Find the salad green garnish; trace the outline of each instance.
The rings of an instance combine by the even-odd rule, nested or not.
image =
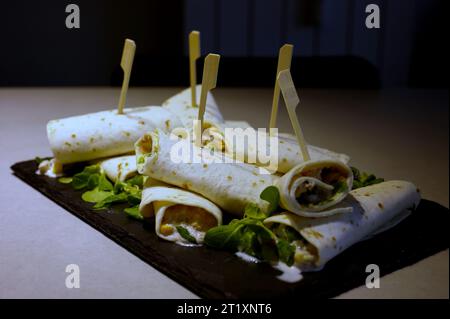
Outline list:
[[[82,172],[76,174],[72,177],[72,181],[71,183],[72,187],[76,190],[89,189],[89,190],[94,188],[98,185],[99,181],[99,178],[101,174],[100,171],[100,166],[98,165],[92,165],[84,168]]]
[[[384,182],[384,178],[378,178],[373,174],[366,173],[364,172],[360,172],[357,168],[353,167],[351,167],[354,176],[353,187],[352,189],[356,189]]]
[[[333,192],[336,194],[338,194],[346,192],[348,189],[347,182],[342,180],[338,181],[332,186],[334,187]]]
[[[279,239],[277,243],[277,248],[279,259],[279,260],[283,262],[289,266],[292,266],[294,262],[294,258],[295,252],[296,249],[294,245],[290,244],[291,243],[286,240],[282,239]]]
[[[136,219],[143,219],[139,212],[139,205],[141,200],[142,190],[145,178],[141,175],[137,175],[123,182],[118,181],[113,185],[103,172],[98,164],[87,166],[81,172],[76,174],[71,177],[63,177],[57,180],[65,184],[70,184],[76,190],[83,190],[82,199],[87,202],[94,204],[93,209],[98,210],[105,209],[115,204],[128,203],[129,207],[125,208],[125,213],[129,216]]]
[[[277,247],[276,236],[261,222],[277,209],[279,202],[279,193],[277,187],[270,186],[261,193],[260,198],[268,202],[270,207],[265,211],[253,204],[248,204],[245,209],[244,218],[239,220],[237,219],[232,220],[228,225],[223,225],[211,228],[207,232],[204,240],[205,244],[211,247],[219,249],[223,249],[235,252],[240,251],[265,261],[274,261],[278,259],[279,252]]]
[[[284,240],[290,243],[296,240],[301,240],[302,238],[299,233],[292,228],[285,225],[279,224],[274,224],[271,228],[272,232],[281,240]]]
[[[124,209],[124,212],[130,217],[138,220],[142,220],[143,218],[143,217],[140,213],[139,209],[139,205],[135,205],[135,206],[127,208]]]
[[[88,191],[87,191],[82,194],[82,199],[87,202],[92,203],[97,203],[102,201],[111,195],[111,192],[109,191],[102,191],[97,187],[92,190]]]
[[[73,178],[71,177],[61,177],[58,179],[58,183],[59,182],[63,184],[70,184],[72,182]]]

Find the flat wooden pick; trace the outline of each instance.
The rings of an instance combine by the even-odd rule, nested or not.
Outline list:
[[[126,100],[127,93],[129,85],[130,76],[136,49],[136,45],[134,41],[126,38],[125,42],[121,62],[121,68],[123,69],[124,75],[122,87],[119,101],[118,110],[118,114],[123,114],[123,110]]]
[[[198,113],[198,119],[200,130],[200,136],[197,136],[196,141],[197,146],[201,146],[201,137],[203,129],[203,120],[206,106],[207,98],[207,93],[216,87],[217,78],[220,59],[220,55],[214,54],[209,54],[205,59],[203,71],[202,85],[199,108]]]
[[[190,76],[191,98],[191,102],[192,106],[197,106],[196,93],[197,78],[196,71],[196,60],[200,57],[201,53],[200,46],[200,32],[196,31],[192,31],[189,35],[189,50],[190,72]]]
[[[276,126],[277,117],[279,101],[280,93],[280,88],[277,82],[277,78],[279,73],[284,70],[289,70],[291,65],[293,50],[293,45],[289,44],[285,44],[280,48],[279,53],[277,70],[275,82],[271,114],[270,119],[269,128],[275,128]]]
[[[299,103],[299,98],[294,84],[289,70],[284,70],[279,73],[277,80],[281,90],[286,106],[290,120],[292,125],[299,145],[303,156],[304,161],[310,160],[310,156],[307,147],[302,130],[295,111]]]

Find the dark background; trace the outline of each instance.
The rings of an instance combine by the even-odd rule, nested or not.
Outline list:
[[[184,86],[188,84],[187,35],[193,29],[201,31],[202,54],[212,52],[222,54],[218,82],[219,86],[272,86],[275,74],[278,49],[284,43],[295,44],[295,57],[292,64],[292,73],[297,85],[313,87],[346,87],[350,88],[409,87],[448,88],[448,51],[445,44],[448,40],[446,21],[448,12],[447,1],[429,0],[186,0],[148,0],[108,1],[104,0],[40,1],[0,1],[0,86],[106,85],[121,85],[122,75],[119,65],[125,37],[133,38],[138,46],[130,85],[169,85]],[[367,29],[365,25],[365,6],[371,3],[379,4],[381,11],[381,29]],[[65,7],[71,3],[79,4],[81,15],[81,29],[67,29]],[[200,59],[197,65],[200,73],[203,64]]]

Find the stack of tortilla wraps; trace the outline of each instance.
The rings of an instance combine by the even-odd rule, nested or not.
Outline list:
[[[353,174],[348,165],[349,159],[347,155],[308,145],[311,161],[304,162],[295,139],[288,135],[275,135],[275,143],[264,133],[258,136],[263,142],[264,147],[249,145],[240,148],[227,133],[226,128],[237,128],[252,134],[257,131],[244,122],[226,123],[212,95],[208,93],[204,129],[210,129],[220,137],[223,147],[215,148],[206,143],[199,147],[193,144],[191,139],[173,134],[173,129],[182,128],[192,134],[193,122],[197,117],[198,107],[190,105],[190,90],[185,90],[158,106],[139,107],[125,109],[122,115],[113,110],[50,121],[47,126],[48,139],[55,158],[41,166],[40,172],[52,176],[61,174],[62,164],[97,161],[105,175],[113,182],[124,182],[138,174],[146,175],[139,211],[144,218],[155,218],[155,230],[158,237],[184,245],[201,244],[208,230],[222,224],[222,210],[241,218],[247,206],[252,205],[265,212],[270,204],[259,196],[268,186],[276,186],[279,191],[281,211],[263,221],[277,235],[284,233],[286,228],[294,230],[297,234],[292,244],[296,246],[295,262],[298,268],[305,269],[318,269],[343,250],[371,235],[404,212],[416,206],[420,200],[416,187],[409,182],[393,181],[352,190]],[[259,153],[278,151],[275,169],[271,168]]]
[[[140,206],[140,214],[145,218],[155,218],[155,231],[158,236],[166,240],[175,242],[182,245],[194,245],[202,243],[207,230],[211,228],[222,224],[222,212],[214,203],[197,194],[173,186],[151,178],[147,178],[144,184]],[[128,155],[107,159],[100,162],[100,166],[108,178],[114,182],[123,182],[131,178],[137,174],[136,156],[132,155]],[[177,229],[181,224],[195,239],[190,241],[180,235]]]
[[[203,125],[203,129],[210,134],[216,139],[216,143],[223,144],[223,147],[214,148],[223,151],[230,157],[234,158],[235,160],[265,167],[270,171],[270,167],[266,167],[267,163],[260,160],[265,158],[264,154],[274,152],[278,153],[276,160],[277,164],[276,171],[281,173],[285,173],[295,166],[303,162],[299,147],[296,141],[288,135],[281,135],[274,139],[270,139],[265,133],[259,132],[244,122],[237,126],[230,125],[225,122],[218,106],[212,94],[208,93]],[[198,117],[198,107],[191,105],[191,94],[190,89],[187,89],[163,102],[162,107],[179,116],[184,126],[192,133],[193,123]],[[350,160],[349,156],[315,146],[309,145],[308,147],[312,160],[322,160],[329,159],[338,160],[346,163]],[[256,147],[253,145],[259,145],[258,142],[245,145],[243,140],[249,136],[255,136],[263,141],[265,147]],[[226,134],[226,128],[237,129],[237,135],[230,131],[230,135]],[[200,96],[201,86],[196,86],[198,98]],[[207,137],[205,143],[211,142]],[[223,139],[217,142],[217,138]]]
[[[181,139],[174,135],[170,136],[158,130],[146,134],[136,142],[136,149],[137,167],[139,173],[150,177],[200,194],[212,201],[225,210],[238,216],[242,216],[246,205],[252,203],[265,210],[268,203],[260,199],[261,192],[269,186],[273,185],[277,177],[269,174],[261,174],[258,167],[244,163],[234,162],[230,159],[226,164],[227,158],[220,153],[196,146],[189,139]]]
[[[280,206],[287,211],[273,215],[264,221],[267,227],[273,228],[276,235],[281,226],[291,228],[299,235],[293,243],[296,247],[295,262],[296,267],[306,270],[316,270],[322,267],[331,259],[345,249],[375,233],[400,216],[405,216],[406,211],[414,209],[420,200],[420,196],[413,184],[402,181],[391,181],[369,186],[352,191],[353,177],[352,171],[347,165],[349,160],[348,156],[308,145],[312,160],[303,162],[297,142],[290,136],[279,137],[278,142],[280,160],[276,175],[256,169],[264,163],[258,162],[248,163],[248,146],[236,151],[226,139],[226,133],[222,131],[226,147],[222,150],[211,150],[206,147],[198,147],[186,139],[180,139],[173,135],[168,135],[159,129],[144,135],[136,142],[136,153],[139,173],[200,194],[228,212],[241,217],[247,205],[252,204],[263,210],[267,207],[267,203],[259,197],[263,189],[270,185],[278,186],[280,194]],[[209,117],[210,124],[221,131],[224,127],[218,118]],[[186,163],[178,155],[179,150],[189,150],[190,158]],[[188,94],[184,92],[184,105],[188,105]],[[195,119],[196,111],[190,118]],[[176,99],[181,100],[183,94]],[[237,156],[243,161],[236,160]]]

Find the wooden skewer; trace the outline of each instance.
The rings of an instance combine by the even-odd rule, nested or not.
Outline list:
[[[299,122],[296,113],[296,109],[299,103],[299,98],[289,70],[282,70],[279,74],[277,79],[284,99],[290,120],[292,125],[299,145],[303,156],[303,161],[309,161],[310,157],[305,139]]]
[[[133,62],[136,48],[136,45],[134,41],[126,38],[125,42],[121,62],[121,66],[123,70],[124,74],[123,82],[119,101],[118,108],[118,114],[123,114],[123,110],[126,100],[127,93],[129,85],[130,76]]]
[[[280,48],[279,53],[277,71],[277,75],[275,81],[273,98],[271,114],[270,119],[269,128],[275,128],[276,126],[277,117],[279,101],[280,93],[280,89],[277,78],[279,73],[284,70],[289,70],[291,65],[292,56],[293,50],[293,45],[289,44],[285,44]]]
[[[201,138],[203,130],[203,121],[206,105],[208,92],[216,87],[217,78],[218,70],[220,59],[220,55],[216,54],[209,54],[205,59],[203,71],[202,86],[199,106],[198,115],[198,120],[197,122],[198,126],[195,132],[197,133],[196,144],[199,148],[202,144]]]
[[[192,31],[189,35],[189,52],[190,72],[190,76],[191,98],[191,102],[192,106],[197,107],[196,92],[197,79],[196,72],[196,60],[201,56],[200,47],[200,33],[197,31]]]

